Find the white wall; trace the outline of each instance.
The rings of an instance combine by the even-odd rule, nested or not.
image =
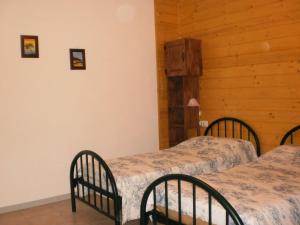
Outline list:
[[[157,96],[155,50],[154,5],[152,0],[43,0],[0,0],[0,9],[0,115],[0,207],[61,195],[69,192],[69,166],[73,156],[82,149],[92,149],[106,159],[126,155],[158,150]],[[25,59],[20,57],[20,34],[39,36],[40,52],[40,59]],[[69,48],[86,48],[87,71],[70,71],[69,66]]]

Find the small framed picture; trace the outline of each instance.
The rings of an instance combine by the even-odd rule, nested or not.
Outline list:
[[[21,57],[24,58],[39,58],[39,51],[38,36],[26,35],[21,35]]]
[[[70,64],[71,70],[85,70],[86,68],[85,51],[85,49],[70,49]]]

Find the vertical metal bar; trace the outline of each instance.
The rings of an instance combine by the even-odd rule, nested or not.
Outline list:
[[[76,175],[77,185],[76,190],[77,188],[77,195],[79,198],[79,188],[78,177],[79,179],[78,170],[78,161],[76,161]]]
[[[219,122],[217,123],[218,127],[218,138],[220,135],[220,127]]]
[[[240,125],[240,139],[242,139],[243,133],[243,128],[241,123]]]
[[[194,183],[193,186],[193,225],[196,225],[196,187]]]
[[[89,184],[90,186],[89,177],[89,171],[88,158],[88,154],[86,154],[86,162],[87,176],[88,190],[88,202],[90,205],[90,189]]]
[[[235,137],[235,124],[233,119],[232,121],[232,133],[234,139]]]
[[[247,128],[248,130],[248,141],[250,141],[250,132],[249,128]]]
[[[182,221],[182,216],[181,209],[182,211],[181,206],[181,181],[182,180],[178,179],[178,215],[179,223],[183,222]]]
[[[211,194],[208,195],[209,199],[208,203],[209,211],[209,225],[212,225],[212,212],[211,208],[213,207],[211,207],[212,201]]]
[[[76,203],[75,198],[76,200],[75,190],[75,186],[77,190],[77,194],[78,192],[79,183],[78,180],[78,173],[74,174],[75,167],[76,165],[76,172],[77,170],[77,158],[75,162],[75,164],[73,169],[73,165],[71,165],[70,176],[70,186],[71,204],[72,212],[76,212]],[[72,164],[74,163],[74,161],[73,160]]]
[[[96,186],[95,179],[95,170],[94,165],[95,167],[94,162],[94,158],[92,155],[92,170],[93,178],[93,182],[94,188]],[[94,195],[94,205],[97,209],[96,193],[95,189],[94,191],[93,189]]]
[[[225,124],[225,137],[227,137],[227,120],[224,120]]]
[[[168,185],[166,180],[165,182],[165,203],[166,209],[165,213],[167,218],[168,218]]]
[[[154,187],[153,191],[153,195],[154,209],[156,210],[157,205],[156,204],[156,187]]]
[[[107,210],[109,211],[107,211],[110,216],[110,211],[109,198],[110,197],[106,196],[107,204]],[[109,192],[109,187],[108,182],[109,184],[108,179],[108,175],[106,172],[106,191]]]
[[[226,210],[226,225],[229,225],[229,217],[228,210]]]
[[[83,162],[82,155],[80,156],[81,170],[81,176],[84,181],[84,175],[83,166]],[[82,185],[82,195],[84,202],[85,200],[85,196],[84,185]]]
[[[99,172],[99,184],[101,191],[102,189],[102,174],[100,161],[98,162]],[[103,198],[102,200],[103,197],[101,192],[100,195],[100,206],[103,211]]]
[[[157,206],[156,201],[156,187],[154,187],[153,192],[153,196],[154,210],[156,211]],[[157,223],[156,219],[153,219],[153,224],[156,225],[157,225]]]

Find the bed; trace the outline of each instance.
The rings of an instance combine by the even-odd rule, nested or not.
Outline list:
[[[262,156],[256,161],[226,170],[211,174],[202,175],[193,177],[180,174],[173,174],[167,175],[156,180],[147,188],[144,194],[141,205],[141,225],[148,224],[149,218],[153,219],[154,224],[171,224],[175,225],[190,224],[212,224],[221,225],[225,224],[248,225],[300,225],[300,145],[295,145],[292,141],[293,145],[282,145],[267,153]],[[299,126],[290,131],[284,136],[282,144],[291,139],[291,135],[300,130]]]
[[[116,224],[122,224],[129,220],[138,219],[140,215],[140,204],[144,191],[149,184],[160,176],[173,173],[184,173],[189,175],[210,173],[234,167],[249,162],[256,160],[260,153],[260,144],[257,135],[251,127],[241,120],[235,118],[223,117],[211,123],[205,132],[205,136],[195,137],[167,150],[142,154],[110,160],[106,162],[98,155],[91,151],[86,150],[79,153],[73,159],[70,170],[70,179],[72,211],[76,213],[76,199],[81,201],[114,220]]]

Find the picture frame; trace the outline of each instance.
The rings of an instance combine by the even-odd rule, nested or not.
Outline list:
[[[28,35],[22,35],[20,36],[21,44],[21,57],[24,58],[39,58],[39,47],[38,36]]]
[[[86,62],[85,53],[85,49],[70,49],[70,66],[71,70],[85,70],[86,68]]]

